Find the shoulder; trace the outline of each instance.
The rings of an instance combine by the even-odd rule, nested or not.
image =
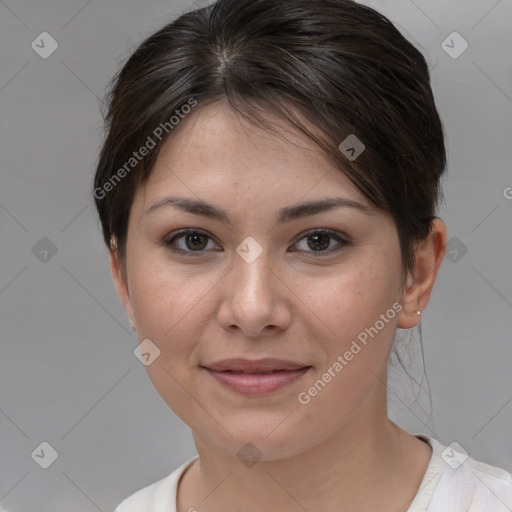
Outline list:
[[[428,439],[433,448],[433,462],[439,468],[437,482],[427,509],[428,512],[444,512],[448,510],[455,512],[510,512],[512,508],[512,474],[505,470],[474,459],[459,445],[455,443],[446,446],[432,438]]]
[[[120,503],[115,510],[115,512],[176,512],[176,507],[177,485],[180,478],[188,467],[195,461],[197,457],[195,457],[180,466],[166,477],[139,490]]]

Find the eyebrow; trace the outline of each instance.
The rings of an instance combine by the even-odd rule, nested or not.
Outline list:
[[[279,210],[277,218],[277,223],[283,223],[310,216],[340,207],[356,209],[368,215],[372,215],[372,211],[369,207],[351,199],[340,197],[332,197],[303,203],[296,205],[284,207]],[[203,201],[177,197],[167,197],[153,205],[146,211],[146,215],[164,207],[173,206],[192,214],[209,218],[220,221],[231,227],[232,223],[227,213],[223,210],[213,205]]]

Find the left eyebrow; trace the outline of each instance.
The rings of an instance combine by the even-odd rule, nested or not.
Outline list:
[[[362,212],[368,215],[372,215],[372,210],[367,206],[347,198],[339,197],[335,197],[307,202],[296,205],[284,207],[279,210],[277,220],[279,224],[314,215],[336,208],[351,208]],[[201,200],[175,197],[166,197],[152,206],[146,211],[146,215],[160,208],[168,206],[174,206],[194,215],[202,216],[218,220],[229,226],[233,225],[227,213],[218,207]]]

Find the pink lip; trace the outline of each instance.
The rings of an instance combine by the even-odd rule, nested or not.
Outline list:
[[[289,361],[268,358],[258,360],[236,359],[232,359],[215,362],[202,367],[220,383],[233,391],[245,395],[261,395],[274,392],[292,383],[306,373],[311,367]]]
[[[281,370],[296,370],[309,366],[307,365],[291,361],[274,358],[264,358],[256,360],[252,360],[243,358],[231,358],[202,365],[214,371],[226,371],[254,373]]]

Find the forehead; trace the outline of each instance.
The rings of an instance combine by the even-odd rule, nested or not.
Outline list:
[[[281,119],[269,114],[265,114],[265,120],[269,122],[271,128],[256,126],[237,113],[223,100],[209,105],[200,106],[185,116],[162,145],[155,166],[145,187],[144,195],[153,196],[167,186],[187,190],[189,196],[193,187],[195,192],[210,195],[215,191],[232,192],[235,186],[240,194],[244,187],[254,191],[278,192],[291,195],[297,199],[315,188],[318,193],[328,192],[331,188],[341,189],[355,199],[368,203],[342,171],[331,164],[325,154],[313,141]],[[309,124],[308,128],[315,132],[315,127]]]

